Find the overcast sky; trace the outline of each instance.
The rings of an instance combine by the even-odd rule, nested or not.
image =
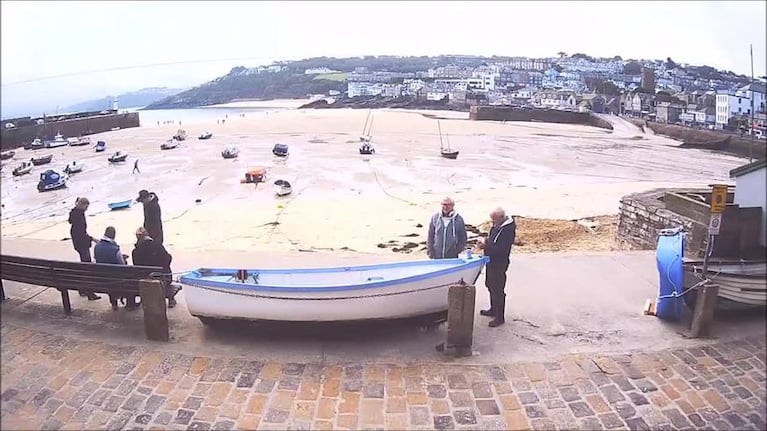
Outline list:
[[[624,58],[671,59],[698,65],[705,64],[750,75],[749,44],[753,44],[756,77],[765,75],[765,1],[603,2],[373,2],[149,2],[40,2],[3,1],[0,10],[2,105],[3,113],[27,109],[53,109],[86,100],[154,86],[181,87],[193,86],[221,75],[237,65],[253,66],[277,60],[318,56],[470,54],[489,55],[555,56],[558,51],[603,56],[620,55]],[[97,70],[163,63],[220,59],[236,60],[149,67],[93,73],[82,73]],[[17,84],[22,81],[67,74],[75,76]]]

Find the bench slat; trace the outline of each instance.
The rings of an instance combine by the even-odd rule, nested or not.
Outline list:
[[[36,267],[49,268],[54,267],[61,270],[86,271],[92,274],[114,275],[118,274],[130,278],[134,278],[145,277],[148,273],[157,272],[164,272],[161,267],[126,265],[117,265],[92,263],[57,261],[6,255],[0,255],[0,264],[17,264],[32,267]]]

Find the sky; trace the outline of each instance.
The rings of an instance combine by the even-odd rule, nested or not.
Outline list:
[[[0,4],[0,93],[2,118],[18,113],[37,114],[82,101],[149,87],[192,87],[223,75],[233,67],[265,65],[273,61],[322,56],[471,54],[482,55],[550,57],[561,51],[570,54],[578,52],[593,56],[653,59],[671,58],[677,62],[709,66],[750,75],[749,44],[753,44],[755,76],[765,76],[766,1],[717,1],[649,2],[609,1],[526,2],[478,1],[375,2],[371,1],[249,2],[166,2],[136,1],[40,2],[3,0]],[[38,80],[52,75],[60,78]],[[146,66],[182,62],[174,65]]]

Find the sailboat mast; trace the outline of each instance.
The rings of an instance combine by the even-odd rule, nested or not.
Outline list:
[[[443,145],[441,129],[440,121],[438,119],[438,129],[440,141],[440,145],[441,149],[443,149]]]
[[[372,116],[369,123],[368,128],[366,135],[367,136],[372,138],[372,127],[375,116]]]
[[[363,126],[362,136],[365,136],[368,124],[368,122],[370,119],[371,111],[369,110],[367,115],[366,118],[365,122]]]
[[[750,134],[753,140],[755,135],[754,126],[754,111],[755,107],[754,102],[755,97],[754,80],[753,52],[753,46],[751,43],[750,48],[751,76],[751,120],[749,130],[750,130]],[[751,152],[752,144],[749,147],[750,158],[749,156],[750,162],[753,162],[753,158]]]

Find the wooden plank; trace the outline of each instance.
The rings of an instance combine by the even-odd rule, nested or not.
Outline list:
[[[711,283],[705,283],[700,289],[697,298],[693,314],[689,337],[696,338],[709,335],[710,328],[713,318],[714,310],[718,294],[718,285]]]
[[[68,270],[88,272],[95,274],[111,275],[117,273],[130,277],[139,278],[145,277],[154,272],[163,272],[162,268],[158,267],[127,265],[118,265],[60,261],[39,259],[26,257],[7,255],[0,255],[0,264],[15,264],[36,267],[56,268],[59,270]]]
[[[155,341],[169,341],[169,329],[165,298],[165,289],[163,283],[158,280],[141,280],[139,290],[144,318],[145,331],[147,339]]]

